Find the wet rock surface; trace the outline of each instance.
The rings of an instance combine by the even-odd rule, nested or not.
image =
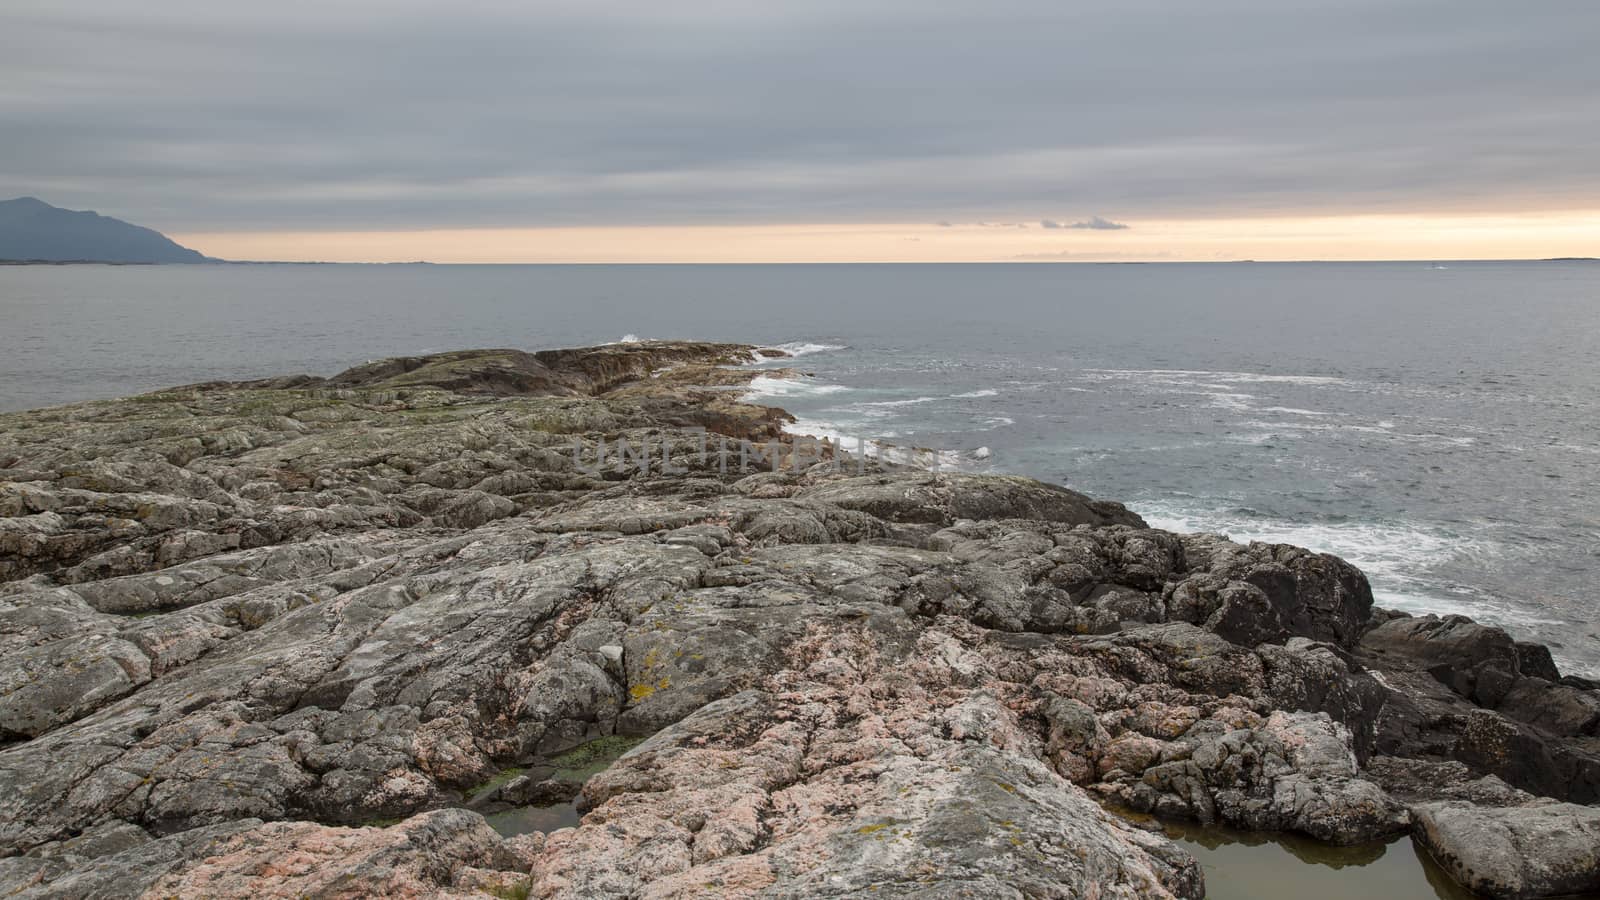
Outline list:
[[[717,452],[721,441],[778,439],[785,413],[737,402],[754,347],[652,342],[553,352],[475,351],[370,363],[336,376],[197,385],[146,396],[0,416],[0,818],[0,895],[73,896],[847,896],[1201,897],[1201,871],[1175,844],[1106,810],[1120,808],[1352,844],[1411,829],[1462,879],[1500,896],[1540,896],[1600,866],[1574,856],[1561,878],[1504,874],[1505,842],[1590,828],[1600,789],[1600,691],[1557,670],[1543,649],[1463,619],[1409,618],[1374,610],[1365,576],[1341,560],[1295,548],[1155,531],[1122,506],[1025,479],[825,463],[751,473]],[[479,814],[510,806],[568,802],[575,794],[580,826],[503,838]],[[1501,828],[1457,828],[1462,808]],[[650,461],[616,464],[619,440]]]

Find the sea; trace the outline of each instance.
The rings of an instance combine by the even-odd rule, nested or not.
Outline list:
[[[1157,527],[1300,545],[1344,557],[1367,572],[1380,605],[1415,613],[1465,614],[1550,645],[1564,671],[1600,677],[1600,264],[1589,262],[1416,262],[1364,263],[521,266],[271,265],[0,267],[0,410],[20,410],[210,380],[331,372],[375,358],[476,347],[548,348],[641,339],[698,338],[776,345],[792,355],[764,362],[749,396],[794,413],[796,430],[951,469],[1025,474],[1126,503]]]

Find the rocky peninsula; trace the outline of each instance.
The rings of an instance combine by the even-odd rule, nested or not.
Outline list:
[[[778,470],[746,471],[697,450],[703,437],[783,442],[784,411],[739,402],[755,346],[652,341],[555,352],[475,351],[373,362],[334,376],[195,385],[137,397],[0,415],[0,897],[49,897],[923,897],[1202,898],[1201,868],[1141,813],[1353,843],[1410,832],[1456,880],[1488,897],[1529,898],[1600,889],[1600,686],[1559,672],[1546,649],[1460,617],[1410,617],[1374,608],[1366,576],[1342,560],[1301,549],[1153,530],[1124,506],[1023,478],[931,471],[835,457],[794,465],[793,444],[779,444]],[[569,808],[571,823],[504,836],[489,820],[511,811]],[[610,465],[600,447],[658,447],[646,464]]]

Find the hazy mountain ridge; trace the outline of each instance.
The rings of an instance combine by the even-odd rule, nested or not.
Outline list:
[[[197,263],[211,261],[202,254],[178,244],[157,231],[93,212],[60,209],[31,196],[0,201],[0,260],[54,262],[176,263]]]

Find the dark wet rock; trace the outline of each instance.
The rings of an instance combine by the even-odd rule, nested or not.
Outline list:
[[[1390,694],[1378,721],[1380,753],[1393,757],[1456,760],[1469,767],[1473,777],[1492,775],[1523,791],[1578,803],[1600,801],[1600,691],[1542,677],[1555,673],[1547,652],[1539,653],[1517,644],[1504,631],[1457,616],[1391,616],[1364,635],[1357,658],[1379,674]]]
[[[953,474],[925,474],[912,477],[863,476],[840,478],[799,492],[799,496],[830,503],[838,507],[866,512],[886,521],[949,525],[960,519],[1026,518],[1067,524],[1122,525],[1145,527],[1142,519],[1118,503],[1095,500],[1068,489],[1023,478]]]
[[[1519,671],[1519,653],[1512,638],[1501,629],[1480,625],[1462,616],[1397,618],[1375,628],[1363,637],[1363,643],[1369,651],[1401,655],[1425,667],[1435,678],[1462,696],[1492,705],[1502,697],[1509,682]]]
[[[535,780],[526,776],[519,776],[506,784],[496,792],[495,799],[506,804],[521,806],[547,806],[571,801],[577,798],[582,787],[581,783],[551,778]]]
[[[1293,635],[1327,641],[1348,648],[1359,640],[1372,611],[1372,593],[1366,578],[1357,568],[1329,554],[1320,554],[1287,545],[1253,543],[1244,547],[1210,535],[1187,535],[1183,539],[1185,557],[1192,570],[1204,572],[1226,583],[1246,584],[1260,593],[1237,599],[1249,609],[1265,613],[1259,598],[1264,597],[1272,614],[1255,627],[1269,635],[1268,639],[1280,639]],[[1218,593],[1218,609],[1231,598]],[[1244,612],[1228,617],[1236,623],[1248,614]]]
[[[1488,807],[1521,806],[1536,800],[1534,795],[1516,788],[1494,775],[1478,776],[1469,766],[1457,760],[1434,760],[1400,757],[1378,756],[1370,759],[1364,769],[1365,774],[1401,802],[1414,803],[1432,800],[1457,800]]]
[[[1548,648],[1543,645],[1528,642],[1518,641],[1514,643],[1517,660],[1517,671],[1526,676],[1539,678],[1553,682],[1561,681],[1562,677]]]
[[[1563,683],[1546,647],[1513,641],[1502,629],[1479,625],[1461,616],[1398,618],[1371,630],[1362,641],[1368,651],[1398,657],[1422,667],[1457,694],[1555,736],[1600,736],[1600,694],[1579,684]]]
[[[1504,809],[1600,798],[1594,685],[1558,672],[1544,650],[1463,620],[1415,619],[1374,609],[1365,577],[1339,559],[1294,548],[1155,531],[1122,506],[1021,478],[928,472],[846,458],[840,470],[777,444],[780,471],[740,472],[698,447],[776,438],[787,414],[738,401],[752,347],[669,342],[545,352],[474,351],[371,363],[338,375],[188,386],[132,399],[0,415],[0,785],[0,887],[56,896],[522,892],[543,896],[652,893],[923,896],[927,893],[1198,897],[1200,870],[1171,842],[1108,814],[1100,804],[1354,843],[1408,827],[1408,808],[1446,800]],[[584,812],[576,829],[504,839],[466,810],[566,802]],[[650,448],[648,468],[615,460],[620,443]]]

